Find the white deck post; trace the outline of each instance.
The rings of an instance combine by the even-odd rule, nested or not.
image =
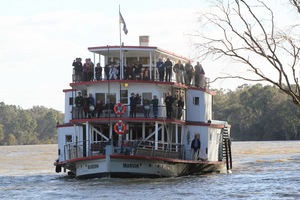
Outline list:
[[[86,153],[87,155],[85,156],[89,156],[89,147],[90,141],[89,143],[90,139],[89,141],[90,137],[90,130],[89,132],[90,128],[88,120],[86,123],[86,142],[85,140],[86,146]]]
[[[113,126],[111,121],[109,125],[109,138],[112,140],[112,130]],[[112,142],[113,142],[114,141],[112,141]]]
[[[94,75],[93,80],[96,80],[96,68],[95,70],[96,64],[96,54],[94,51],[93,56],[94,70]]]
[[[178,142],[178,124],[176,124],[175,127],[175,139],[176,147],[176,151],[178,151],[178,144],[177,146]]]
[[[165,126],[164,125],[160,125],[162,126],[162,131],[161,129],[162,133],[162,141],[163,147],[162,147],[164,151],[165,144],[164,146],[165,140],[164,142],[165,135],[164,137],[165,133]]]
[[[145,140],[145,122],[143,122],[142,125],[142,140]]]
[[[153,69],[152,62],[152,53],[150,50],[149,54],[150,60],[149,66],[150,74],[150,80],[152,80],[152,67]]]
[[[157,151],[158,147],[158,123],[156,120],[155,125],[155,148]]]

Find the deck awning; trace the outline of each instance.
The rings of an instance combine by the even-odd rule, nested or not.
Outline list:
[[[126,57],[149,57],[149,56],[151,52],[152,57],[159,58],[170,58],[170,59],[175,61],[180,60],[184,62],[186,62],[190,60],[192,60],[188,58],[162,49],[159,49],[158,47],[146,46],[122,46],[123,56]],[[90,47],[87,49],[91,52],[107,57],[107,56],[112,57],[120,57],[120,46],[100,46],[98,47]]]

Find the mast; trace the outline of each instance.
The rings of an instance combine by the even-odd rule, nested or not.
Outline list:
[[[120,6],[119,4],[119,30],[120,46],[120,80],[124,79],[123,78],[123,60],[122,45],[121,30],[121,18],[120,20],[121,16],[120,17],[121,13],[120,10]]]

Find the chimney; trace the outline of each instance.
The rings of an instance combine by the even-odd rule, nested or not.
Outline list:
[[[149,46],[149,36],[139,36],[140,47],[141,46]]]

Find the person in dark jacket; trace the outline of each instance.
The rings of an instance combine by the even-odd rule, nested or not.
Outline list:
[[[171,92],[168,92],[168,93],[165,99],[166,109],[167,119],[171,119],[172,115],[172,108],[174,100],[175,99],[171,96]]]
[[[164,81],[165,69],[164,64],[161,58],[159,58],[159,60],[156,64],[157,70],[158,68],[159,77],[159,81],[163,82]]]
[[[77,117],[78,119],[82,118],[83,110],[83,97],[81,92],[78,92],[78,94],[75,99],[75,103],[77,112]]]
[[[114,111],[113,112],[114,104],[109,98],[108,98],[106,103],[104,107],[103,113],[105,117],[110,117],[110,116]]]
[[[182,113],[182,111],[184,107],[184,100],[182,96],[180,96],[180,98],[177,102],[177,119],[181,119]]]
[[[81,58],[76,58],[73,62],[72,66],[74,67],[75,76],[75,80],[74,80],[75,82],[82,81],[82,76],[83,66],[81,60]]]
[[[194,71],[195,69],[195,86],[198,87],[202,87],[205,85],[203,85],[205,81],[204,82],[204,77],[205,73],[203,68],[201,64],[198,61],[196,66],[195,64]]]
[[[130,103],[130,117],[133,118],[133,117],[136,118],[136,108],[138,103],[138,99],[133,92],[132,94],[131,92]]]
[[[109,80],[110,72],[110,64],[106,64],[108,65],[105,65],[104,69],[106,80]]]
[[[152,100],[151,101],[152,109],[153,113],[153,117],[156,119],[158,116],[158,103],[159,103],[156,95],[154,95]]]
[[[173,65],[169,58],[167,58],[167,60],[164,64],[164,66],[166,70],[166,75],[165,80],[166,82],[170,82],[171,81],[172,71],[172,65]]]
[[[83,100],[83,104],[84,118],[87,118],[88,117],[89,109],[89,96],[86,94],[85,93]]]
[[[97,63],[96,68],[95,66],[96,80],[102,80],[102,66],[101,68],[100,63]]]
[[[100,117],[102,112],[104,109],[104,108],[103,104],[101,100],[97,100],[96,106],[95,107],[96,113],[96,117],[99,118]]]
[[[195,134],[195,136],[191,144],[191,151],[192,159],[194,160],[198,160],[200,159],[200,155],[201,143],[199,138],[199,134]]]

